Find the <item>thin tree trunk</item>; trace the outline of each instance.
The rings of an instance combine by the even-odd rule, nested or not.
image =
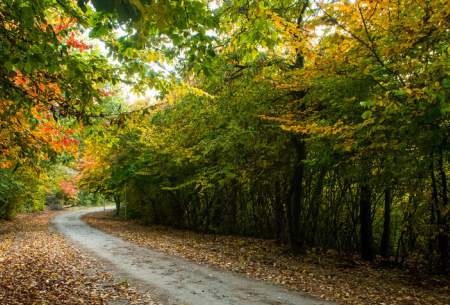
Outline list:
[[[319,171],[318,178],[313,191],[311,205],[312,205],[311,210],[311,236],[310,240],[312,245],[316,245],[315,244],[317,240],[316,236],[318,225],[320,206],[322,202],[322,197],[323,183],[326,172],[325,168],[321,167]]]
[[[280,182],[276,181],[275,184],[275,191],[273,205],[275,225],[275,232],[276,236],[275,236],[278,241],[283,241],[284,225],[284,209],[282,199]]]
[[[431,182],[432,191],[431,193],[432,197],[430,207],[430,234],[428,243],[429,251],[429,269],[432,270],[434,252],[436,237],[435,231],[437,227],[438,221],[438,210],[439,202],[437,186],[436,180],[434,172],[434,161],[433,156],[431,156],[432,162],[430,166]]]
[[[369,186],[366,184],[361,186],[360,193],[360,245],[361,257],[365,260],[371,261],[374,257],[373,248],[373,241],[371,217],[371,191]]]
[[[292,178],[288,212],[289,234],[289,241],[290,245],[295,252],[300,252],[303,250],[304,242],[303,237],[300,231],[300,223],[299,223],[302,206],[304,200],[303,195],[303,186],[304,166],[303,162],[306,157],[306,150],[304,141],[293,135],[292,141],[296,151],[296,157],[294,160],[294,170]]]
[[[389,257],[391,253],[391,218],[392,196],[392,191],[390,187],[386,187],[384,193],[384,216],[383,231],[380,248],[380,254],[385,258]]]
[[[438,241],[441,258],[441,269],[444,273],[448,273],[449,263],[449,238],[448,234],[450,234],[449,225],[449,218],[445,212],[444,216],[441,211],[438,215],[439,217],[439,228]],[[443,160],[443,153],[441,149],[439,161],[439,172],[441,180],[442,196],[442,204],[443,210],[447,209],[448,205],[448,199],[447,180],[444,167]]]
[[[120,200],[120,196],[116,195],[114,195],[114,197],[113,197],[115,202],[116,208],[115,215],[118,216],[119,216],[121,204]]]
[[[304,239],[300,231],[300,214],[303,202],[304,191],[303,187],[304,171],[304,164],[303,162],[306,158],[306,146],[302,134],[297,135],[293,135],[291,141],[295,149],[294,166],[293,174],[290,188],[290,193],[287,211],[288,217],[288,235],[291,248],[296,252],[302,252],[304,244]],[[296,60],[291,69],[300,69],[304,68],[304,57],[300,48],[296,49]],[[303,3],[302,8],[297,18],[297,28],[301,31],[304,15],[309,4],[309,0],[305,0]],[[292,97],[298,100],[304,97],[308,91],[302,90],[300,91],[292,91],[291,93]]]

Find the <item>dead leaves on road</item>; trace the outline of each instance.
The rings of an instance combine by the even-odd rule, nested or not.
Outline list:
[[[125,282],[118,283],[113,281],[110,275],[97,269],[99,263],[88,258],[67,243],[61,235],[49,231],[49,220],[54,215],[53,211],[39,214],[21,215],[13,222],[0,222],[0,304],[14,305],[19,304],[53,304],[57,305],[70,304],[139,304],[154,304],[148,296],[138,293]]]
[[[324,299],[333,300],[343,304],[386,305],[439,305],[450,304],[450,298],[449,279],[441,278],[430,278],[418,275],[413,275],[394,269],[388,269],[376,268],[353,259],[346,262],[332,254],[309,254],[301,258],[290,255],[287,249],[272,241],[238,237],[199,234],[188,231],[178,230],[157,226],[144,226],[132,221],[124,221],[113,218],[111,214],[97,213],[83,217],[88,223],[98,228],[143,246],[147,246],[161,251],[171,255],[179,256],[198,263],[211,265],[226,270],[230,270],[246,274],[252,277],[283,285]]]

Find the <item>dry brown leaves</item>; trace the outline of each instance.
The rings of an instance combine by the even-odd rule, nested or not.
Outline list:
[[[93,226],[137,244],[159,250],[168,254],[182,257],[198,263],[211,265],[222,269],[243,273],[249,276],[278,284],[329,300],[333,300],[343,304],[410,305],[437,305],[450,304],[450,298],[449,279],[425,277],[421,278],[396,269],[377,268],[354,259],[344,261],[343,259],[331,254],[308,254],[301,258],[291,255],[287,249],[273,241],[229,236],[219,236],[200,234],[189,231],[179,230],[158,226],[145,226],[133,221],[119,220],[113,217],[111,213],[96,213],[83,217],[87,222]]]
[[[38,214],[21,215],[14,221],[0,221],[0,304],[94,304],[155,304],[148,295],[140,293],[125,282],[115,282],[110,274],[101,271],[98,267],[98,263],[82,254],[66,242],[63,237],[49,230],[49,221],[56,212],[46,212]]]

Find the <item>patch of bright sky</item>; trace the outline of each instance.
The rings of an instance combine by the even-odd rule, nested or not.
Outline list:
[[[155,89],[148,89],[143,93],[137,93],[132,90],[131,86],[124,84],[120,87],[124,88],[123,92],[125,95],[124,99],[126,103],[131,104],[144,100],[151,104],[157,103],[160,91]],[[156,72],[161,73],[166,76],[171,73],[175,72],[175,64],[161,63],[157,63],[155,62],[148,65]],[[208,2],[209,9],[213,11],[217,9],[222,5],[223,1],[221,0],[214,0]],[[217,32],[213,30],[206,31],[206,35],[213,37],[217,37]],[[125,31],[119,30],[122,31],[117,33],[120,35],[126,35]]]
[[[221,0],[215,0],[213,1],[209,1],[208,6],[210,10],[215,10],[219,8],[222,4],[223,1]]]
[[[131,85],[122,83],[118,93],[119,97],[127,104],[134,104],[139,101],[145,101],[150,104],[158,103],[158,97],[160,94],[159,90],[151,88],[147,89],[143,92],[136,92]],[[109,53],[104,42],[98,39],[89,38],[89,30],[82,34],[84,40],[86,41],[101,54],[108,58],[112,65],[120,65],[120,62],[108,55]],[[176,72],[175,69],[176,62],[173,64],[168,63],[153,62],[149,63],[149,67],[158,73],[167,76]],[[223,0],[213,0],[208,2],[208,8],[213,11],[219,8],[223,4]],[[125,36],[129,34],[123,29],[119,28],[115,30],[117,37]],[[205,34],[212,37],[216,37],[217,33],[213,30],[208,30]]]
[[[153,104],[157,102],[157,98],[161,91],[154,89],[150,88],[142,92],[137,92],[128,84],[123,83],[119,85],[119,89],[117,92],[118,97],[122,99],[125,103],[130,104],[134,104],[138,101],[145,101],[150,104]],[[98,39],[93,39],[89,37],[89,29],[81,34],[84,41],[86,41],[93,49],[101,54],[107,58],[112,65],[118,66],[121,65],[119,61],[109,56],[109,52],[104,42]],[[174,71],[174,66],[170,65],[166,63],[161,63],[153,62],[148,64],[154,71],[163,75],[167,76]],[[124,30],[120,28],[115,31],[118,37],[128,35]]]

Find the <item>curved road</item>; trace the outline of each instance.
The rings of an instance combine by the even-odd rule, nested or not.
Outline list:
[[[166,301],[163,303],[174,304],[199,305],[267,305],[281,304],[286,305],[333,305],[333,303],[317,300],[286,289],[257,280],[253,280],[231,272],[226,272],[192,263],[185,260],[135,245],[113,236],[102,232],[89,226],[79,218],[83,215],[100,209],[87,209],[64,213],[54,218],[53,222],[56,229],[69,238],[83,249],[90,252],[107,263],[115,276],[137,282],[142,286],[150,289],[155,296]]]

